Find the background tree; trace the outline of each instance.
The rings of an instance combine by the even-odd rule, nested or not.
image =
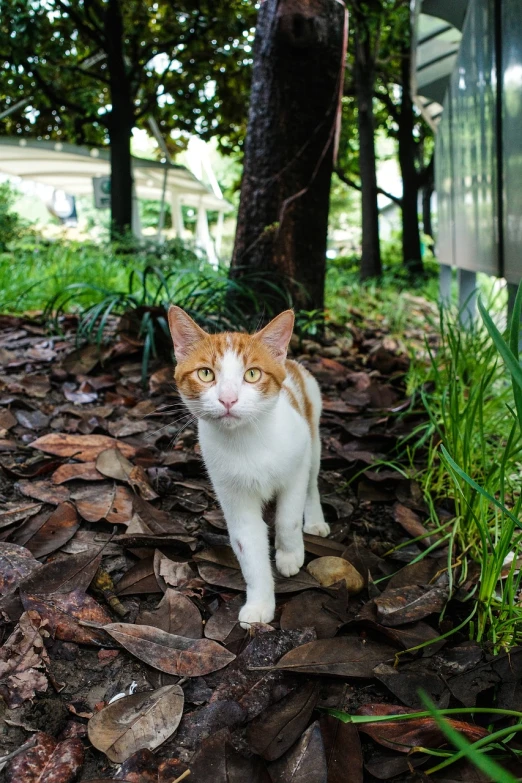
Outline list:
[[[363,2],[351,1],[351,15],[352,41],[348,48],[347,73],[343,103],[343,127],[341,150],[337,172],[342,181],[361,192],[362,210],[362,242],[361,279],[381,275],[380,245],[378,226],[378,194],[383,194],[401,208],[402,220],[402,245],[403,261],[412,274],[423,273],[418,214],[418,191],[429,180],[429,172],[423,160],[424,141],[430,131],[414,107],[410,92],[410,66],[411,26],[408,0],[370,0]],[[399,164],[403,187],[402,198],[377,186],[377,171],[376,134],[383,131],[397,143]]]
[[[238,219],[231,273],[234,277],[253,270],[265,272],[268,278],[279,277],[290,283],[296,306],[308,309],[323,308],[329,195],[340,89],[343,70],[345,17],[343,5],[336,0],[265,0],[259,11],[255,42],[251,97]]]
[[[144,125],[151,114],[165,131],[167,142],[173,129],[199,133],[204,137],[221,134],[225,143],[234,143],[244,132],[245,101],[251,61],[250,44],[255,11],[250,0],[182,0],[174,5],[165,0],[149,3],[143,0],[3,0],[0,27],[0,59],[3,63],[2,88],[5,106],[28,97],[31,102],[3,122],[1,132],[93,144],[111,144],[111,214],[114,234],[121,235],[130,228],[132,211],[131,133],[134,127]]]

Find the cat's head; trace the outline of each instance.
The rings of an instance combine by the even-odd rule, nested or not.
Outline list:
[[[177,364],[175,372],[175,378],[181,397],[191,412],[199,418],[213,422],[218,426],[232,429],[247,423],[256,422],[263,413],[269,411],[276,403],[286,374],[284,364],[294,324],[294,313],[290,310],[281,313],[260,331],[252,335],[227,332],[213,335],[204,331],[180,307],[172,306],[169,311],[168,318]]]

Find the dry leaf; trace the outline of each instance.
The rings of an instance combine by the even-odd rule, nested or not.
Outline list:
[[[199,610],[188,597],[177,591],[169,588],[156,609],[152,611],[142,611],[135,620],[137,625],[147,625],[157,628],[171,634],[176,634],[190,638],[202,638],[202,619]]]
[[[344,636],[331,639],[324,639],[310,642],[293,649],[281,658],[276,665],[276,669],[322,675],[361,678],[372,678],[374,666],[385,661],[393,662],[395,655],[396,649],[369,639],[365,641],[357,636]]]
[[[46,649],[44,645],[44,636],[50,636],[44,629],[48,622],[42,620],[36,612],[31,611],[22,613],[18,625],[0,649],[0,694],[10,708],[18,707],[25,701],[34,697],[37,692],[46,692],[48,685],[47,672],[49,661]]]
[[[142,497],[147,500],[151,500],[158,497],[148,482],[145,472],[140,466],[133,466],[131,462],[123,455],[119,449],[113,448],[101,452],[98,456],[96,462],[96,469],[102,474],[107,477],[126,482],[137,489]]]
[[[72,503],[66,502],[61,504],[49,515],[38,515],[29,520],[24,526],[17,531],[16,542],[25,546],[36,558],[40,558],[55,551],[72,538],[78,529],[80,524],[76,510]]]
[[[62,464],[53,474],[51,479],[54,484],[62,484],[71,480],[101,481],[105,478],[96,470],[95,462],[86,462],[82,463]]]
[[[24,495],[40,501],[44,503],[48,503],[54,505],[67,501],[69,498],[69,490],[65,487],[57,486],[48,481],[35,481],[21,480],[16,485],[17,489]]]
[[[161,745],[176,731],[182,716],[184,700],[183,690],[178,684],[163,687],[151,692],[137,693],[120,699],[106,707],[91,718],[88,725],[88,735],[92,744],[107,755],[110,760],[116,763],[121,763],[133,753],[142,748],[154,749]]]
[[[216,642],[206,639],[192,639],[168,633],[157,628],[143,625],[138,626],[124,623],[113,623],[105,626],[104,630],[116,641],[135,656],[157,669],[169,674],[185,677],[194,677],[203,676],[226,666],[235,659],[234,655]]]
[[[83,745],[80,739],[73,738],[59,742],[49,735],[39,731],[36,735],[37,744],[13,758],[6,770],[6,783],[70,783],[75,780],[84,762],[84,752]]]
[[[42,506],[41,504],[22,502],[23,503],[18,502],[14,503],[4,503],[0,511],[0,528],[7,527],[17,522],[25,519],[36,514],[41,510]]]
[[[0,596],[5,595],[14,588],[31,573],[42,566],[26,548],[15,544],[0,542]]]
[[[78,588],[67,594],[39,595],[31,595],[23,593],[21,595],[23,605],[26,610],[35,610],[44,619],[48,620],[51,634],[58,640],[102,646],[107,646],[107,638],[103,631],[88,627],[80,626],[77,621],[93,622],[102,625],[112,622],[111,618],[97,602]]]
[[[32,442],[30,446],[46,453],[57,455],[61,457],[72,457],[83,462],[90,462],[95,461],[100,453],[106,449],[117,448],[127,457],[135,456],[136,449],[128,444],[105,435],[84,435],[60,433],[50,433]]]
[[[327,783],[327,771],[324,747],[318,722],[316,721],[306,730],[297,744],[287,752],[285,756],[270,765],[270,773],[273,783]]]
[[[406,753],[413,747],[426,747],[435,749],[448,744],[448,741],[436,722],[432,717],[405,720],[359,724],[359,730],[371,736],[373,740],[382,745],[402,753]],[[386,704],[368,704],[361,707],[357,710],[356,715],[378,716],[410,713],[410,710],[401,706]],[[489,732],[484,728],[462,721],[446,718],[452,727],[472,743],[487,736]]]
[[[301,735],[308,723],[319,697],[319,683],[310,682],[305,684],[278,702],[266,711],[249,723],[247,731],[248,742],[253,751],[267,760],[272,761],[281,757]]]
[[[132,517],[133,500],[128,488],[106,482],[106,483],[83,487],[71,493],[71,499],[75,501],[78,512],[84,519],[90,522],[96,522],[103,519],[112,524],[128,525]]]

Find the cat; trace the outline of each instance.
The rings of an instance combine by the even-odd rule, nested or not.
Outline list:
[[[188,410],[197,417],[199,441],[205,465],[226,521],[232,548],[238,559],[247,589],[247,599],[239,614],[239,621],[245,629],[253,623],[270,623],[275,613],[274,582],[270,560],[268,530],[263,518],[263,507],[272,499],[276,500],[275,533],[275,564],[280,574],[287,577],[297,574],[304,562],[303,519],[305,532],[325,537],[331,532],[323,517],[318,487],[320,452],[319,421],[321,410],[321,394],[316,380],[303,366],[285,357],[295,321],[292,310],[284,311],[254,335],[227,332],[213,335],[204,331],[180,307],[170,306],[168,317],[176,360],[175,379],[179,393]]]

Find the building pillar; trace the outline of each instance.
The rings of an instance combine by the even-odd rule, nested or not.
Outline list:
[[[439,298],[440,304],[444,307],[449,307],[451,304],[451,294],[452,272],[452,267],[445,264],[440,264],[439,271]]]
[[[461,323],[464,327],[469,327],[473,324],[476,314],[477,293],[476,288],[476,272],[460,269],[459,268],[458,273],[459,318]]]

